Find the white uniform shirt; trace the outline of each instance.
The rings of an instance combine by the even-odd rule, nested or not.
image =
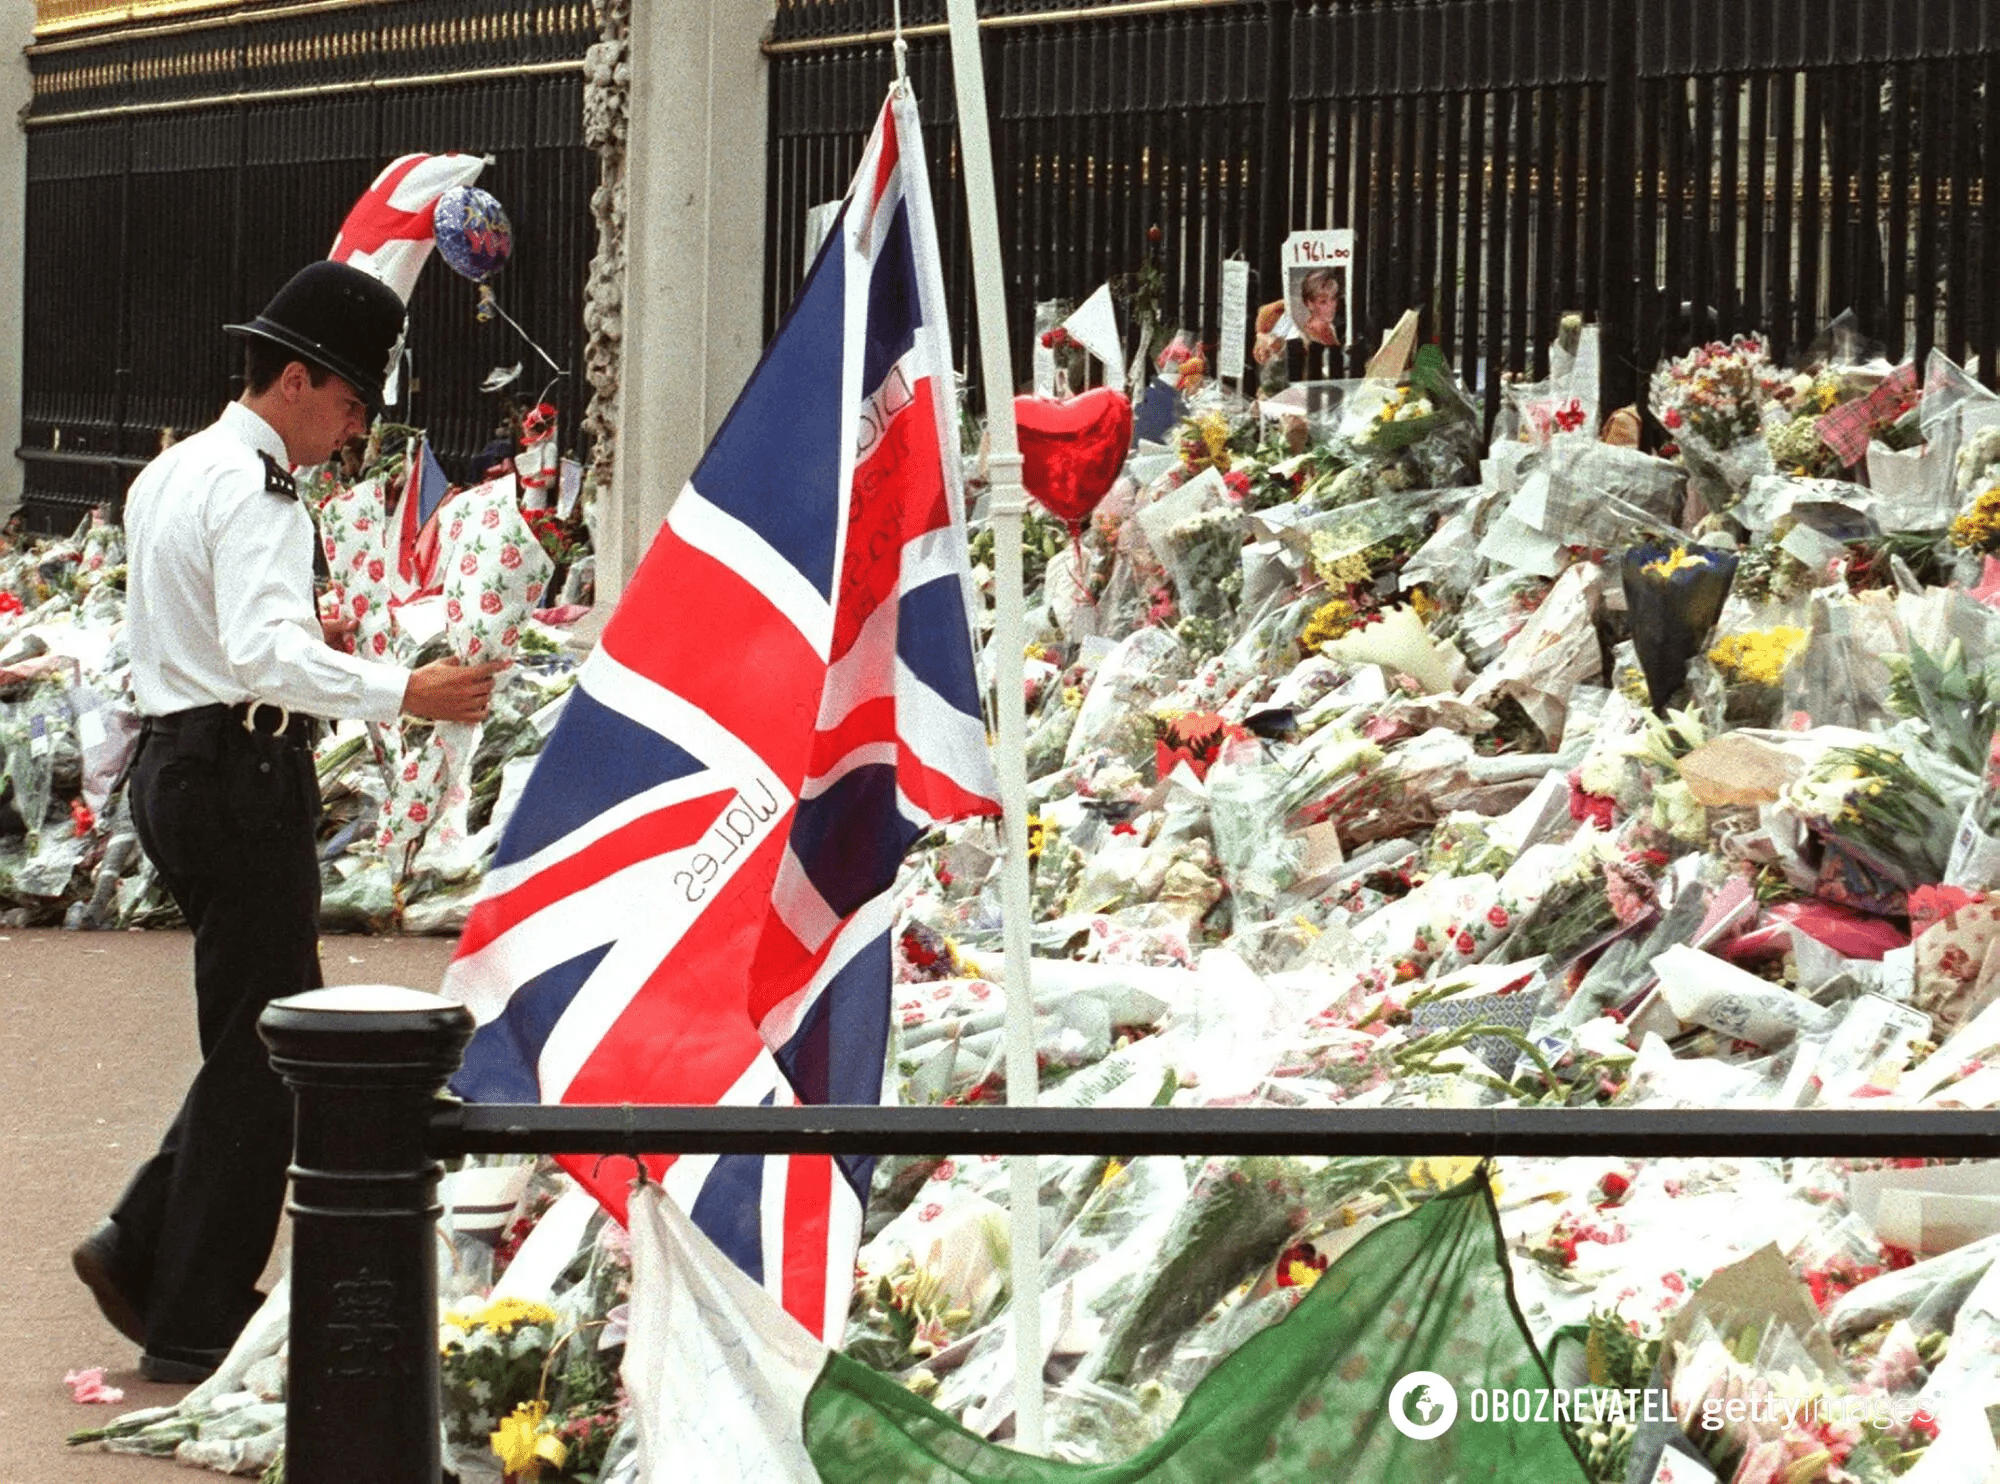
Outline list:
[[[315,717],[394,721],[401,707],[409,672],[338,652],[324,643],[312,592],[314,524],[299,500],[269,491],[262,452],[286,465],[284,440],[260,417],[238,401],[227,406],[217,422],[166,450],[139,474],[127,495],[125,523],[129,569],[127,631],[135,700],[141,715],[160,715],[219,702],[262,701]]]

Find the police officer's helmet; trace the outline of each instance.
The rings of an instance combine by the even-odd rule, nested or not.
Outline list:
[[[384,384],[401,355],[407,316],[403,302],[394,290],[370,275],[343,263],[318,261],[295,273],[251,323],[222,327],[232,335],[263,338],[344,379],[374,412],[382,408]]]

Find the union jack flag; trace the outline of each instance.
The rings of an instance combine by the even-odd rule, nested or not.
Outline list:
[[[574,689],[506,829],[444,987],[480,1021],[455,1089],[487,1102],[740,1104],[879,1103],[886,1095],[893,883],[908,844],[938,821],[999,812],[970,645],[958,448],[942,281],[915,102],[893,94],[881,113],[845,204],[793,307],[641,564]],[[648,1164],[699,1226],[810,1330],[837,1338],[844,1326],[871,1160],[690,1155]],[[621,1217],[625,1174],[579,1158],[571,1170]]]

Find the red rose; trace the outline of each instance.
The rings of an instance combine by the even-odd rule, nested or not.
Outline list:
[[[354,528],[358,531],[367,531],[372,529],[372,524],[369,518],[364,517],[357,517],[354,522]]]
[[[371,580],[380,582],[384,578],[386,569],[383,561],[379,558],[370,560],[367,565],[368,574]]]
[[[428,807],[421,801],[411,803],[408,812],[408,816],[413,823],[424,823],[428,818]]]
[[[510,569],[518,568],[523,560],[520,549],[513,544],[502,546],[499,559],[503,566]]]
[[[464,527],[463,516],[454,519],[448,531],[448,539],[453,542],[457,541],[462,534]]]
[[[481,594],[480,607],[483,612],[489,615],[498,614],[502,608],[502,600],[497,592],[489,590]]]
[[[337,544],[332,537],[328,536],[322,542],[326,557],[329,563],[333,562],[337,557]]]
[[[365,614],[369,608],[369,600],[365,594],[355,594],[352,603],[353,612],[357,618]]]
[[[1460,954],[1469,955],[1473,953],[1477,946],[1472,934],[1467,930],[1459,933],[1455,941],[1455,947]]]
[[[385,633],[377,632],[372,639],[372,647],[375,654],[380,655],[386,655],[388,645]]]
[[[943,1206],[936,1202],[930,1202],[920,1211],[918,1219],[923,1222],[928,1222],[934,1220],[943,1213]]]
[[[528,584],[525,595],[527,601],[532,604],[542,596],[543,586],[539,581]]]
[[[467,654],[468,659],[475,658],[481,651],[483,647],[483,641],[475,636],[468,641]]]
[[[482,525],[488,528],[497,528],[501,520],[501,512],[497,506],[491,506],[482,513]]]
[[[518,626],[511,625],[504,630],[500,640],[503,646],[512,647],[518,642],[519,635]]]
[[[403,771],[402,776],[405,781],[415,781],[419,776],[421,769],[419,761],[413,758],[406,765]]]
[[[1487,920],[1495,929],[1505,930],[1509,924],[1509,917],[1504,908],[1496,904],[1487,914]]]
[[[463,575],[475,575],[478,569],[478,562],[475,554],[468,552],[462,558],[460,564],[460,570]]]
[[[457,599],[447,599],[447,615],[449,620],[455,623],[461,621],[463,614],[462,606]]]
[[[365,565],[367,559],[365,552],[356,552],[353,557],[350,563],[351,570],[361,570]]]
[[[945,1160],[934,1170],[932,1178],[938,1181],[948,1181],[956,1175],[956,1166],[951,1160]]]

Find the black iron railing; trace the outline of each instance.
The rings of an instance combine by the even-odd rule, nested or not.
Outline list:
[[[207,424],[239,387],[240,351],[218,328],[250,317],[293,270],[326,253],[348,209],[384,164],[404,152],[462,150],[494,157],[480,181],[503,201],[514,223],[516,264],[494,283],[508,312],[565,367],[581,365],[581,301],[597,236],[589,205],[598,167],[581,134],[582,55],[598,34],[589,0],[378,0],[378,4],[242,6],[153,24],[55,35],[28,49],[33,91],[28,122],[22,435],[27,519],[36,530],[68,529],[93,505],[118,503],[135,467],[156,452],[163,427],[183,433]],[[500,404],[477,388],[491,366],[527,362],[515,395],[533,397],[547,373],[505,324],[477,321],[474,287],[437,264],[422,277],[411,305],[412,406],[453,473],[490,439]],[[577,374],[553,390],[566,428],[577,427],[589,390]]]
[[[766,1108],[469,1106],[437,1101],[472,1032],[471,1016],[460,1007],[407,995],[411,1009],[361,1011],[350,991],[330,990],[275,1003],[261,1019],[274,1064],[298,1095],[286,1476],[296,1484],[435,1484],[439,1473],[436,1235],[439,1158],[491,1152],[629,1155],[658,1151],[694,1153],[1201,1155],[1270,1152],[1304,1155],[1508,1155],[1792,1157],[1865,1156],[2000,1157],[2000,1114],[1956,1111],[1894,1112],[1512,1108],[1465,1110]]]
[[[1161,318],[1215,343],[1222,263],[1240,252],[1253,267],[1253,300],[1277,298],[1278,247],[1288,228],[1352,227],[1358,237],[1354,335],[1346,355],[1295,362],[1293,374],[1354,374],[1381,332],[1408,308],[1495,410],[1502,371],[1539,377],[1563,315],[1574,311],[1605,325],[1610,405],[1633,399],[1658,358],[1710,337],[1767,332],[1780,359],[1808,347],[1824,322],[1849,307],[1892,358],[1940,347],[2000,386],[2000,284],[1990,270],[1992,202],[2000,198],[2000,9],[1982,0],[1639,0],[1182,0],[1094,5],[1065,0],[982,3],[1002,235],[1017,359],[1025,365],[1035,301],[1080,298],[1149,264],[1162,276]],[[766,320],[774,326],[801,278],[804,211],[842,192],[889,75],[889,0],[778,0],[771,42]],[[960,363],[973,356],[970,277],[940,0],[906,0],[911,74],[924,104]]]

